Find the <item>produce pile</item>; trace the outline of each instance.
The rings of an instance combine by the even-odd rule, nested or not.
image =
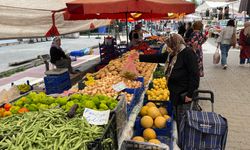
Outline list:
[[[34,92],[31,92],[27,95],[22,97],[16,101],[12,104],[8,103],[4,105],[4,108],[0,108],[0,117],[4,117],[9,116],[13,114],[20,114],[31,111],[41,111],[54,108],[59,107],[63,108],[65,111],[69,111],[71,107],[75,104],[79,104],[78,105],[77,113],[82,113],[84,110],[84,108],[88,108],[98,110],[106,110],[110,109],[112,110],[116,107],[118,102],[114,99],[106,96],[100,95],[96,95],[92,96],[79,94],[76,93],[71,95],[68,97],[55,97],[49,96],[42,92],[38,93]]]
[[[126,92],[122,92],[120,93],[125,95],[125,99],[128,105],[129,104],[130,104],[134,95]]]
[[[165,107],[161,107],[157,108],[157,107],[154,103],[150,102],[149,101],[146,105],[141,108],[140,115],[142,118],[140,119],[140,123],[143,128],[144,128],[143,135],[141,136],[136,136],[131,139],[136,141],[143,142],[147,142],[157,144],[161,144],[161,142],[157,139],[157,135],[154,129],[155,128],[161,129],[166,127],[166,124],[169,119],[171,119],[169,115],[168,114],[167,110]]]
[[[152,84],[153,82],[153,88],[152,88],[148,90],[147,91],[148,100],[157,100],[168,101],[169,99],[170,93],[167,86],[167,82],[165,77],[161,78],[159,78],[153,79]]]
[[[131,51],[126,53],[120,58],[118,58],[109,62],[109,64],[100,70],[96,73],[95,74],[95,78],[98,79],[104,78],[111,75],[114,76],[119,75],[117,76],[122,76],[123,68],[127,61],[126,61],[129,56],[135,52],[136,51]],[[145,81],[145,84],[147,84],[157,64],[151,63],[139,62],[138,58],[136,61],[135,59],[136,68],[139,74],[139,76],[143,76]]]
[[[158,66],[153,74],[153,78],[160,78],[165,77],[165,75],[164,71],[165,67],[163,66]]]
[[[84,108],[88,108],[96,110],[113,110],[117,106],[118,102],[117,100],[103,95],[96,95],[92,96],[88,95],[84,95],[75,93],[70,96],[68,102],[67,101],[66,105],[60,106],[67,111],[69,111],[71,107],[75,104],[78,104],[79,108],[78,107],[77,112],[81,112],[81,114],[84,110]]]
[[[19,88],[20,93],[25,93],[31,90],[31,86],[27,84],[19,84],[21,85],[17,85],[18,90]]]
[[[104,127],[91,125],[84,119],[80,118],[80,116],[70,119],[66,117],[66,113],[61,109],[51,109],[51,110],[40,112],[30,112],[23,115],[15,115],[8,117],[0,119],[0,149],[51,149],[55,150],[62,149],[72,149],[87,150],[87,144],[95,139],[100,138],[104,131]],[[108,144],[106,143],[102,143],[103,145]],[[107,141],[110,142],[108,138]]]
[[[124,82],[127,88],[138,88],[142,86],[140,81],[134,80],[132,79],[134,75],[130,74],[123,69],[127,67],[126,66],[127,62],[128,58],[129,58],[134,61],[134,66],[133,71],[134,69],[137,73],[138,71],[138,76],[143,76],[144,78],[144,83],[147,84],[156,66],[156,64],[150,63],[139,62],[138,58],[134,60],[132,57],[135,52],[136,51],[131,51],[126,53],[120,58],[118,58],[109,62],[109,64],[97,72],[93,74],[87,74],[85,77],[85,81],[83,81],[85,85],[85,87],[83,90],[79,90],[78,93],[80,93],[90,95],[100,95],[98,94],[104,95],[110,97],[117,97],[120,93],[114,90],[112,86],[120,82]],[[129,104],[131,102],[133,95],[128,93],[124,93],[126,98],[126,100]],[[128,67],[133,67],[133,66],[127,66]]]
[[[87,86],[82,90],[79,90],[79,94],[80,93],[91,95],[101,94],[104,95],[111,97],[117,97],[119,93],[115,91],[112,87],[113,85],[118,83],[120,82],[124,82],[126,86],[126,87],[131,88],[137,88],[141,87],[141,82],[137,81],[132,81],[121,77],[116,75],[117,76],[115,76],[108,74],[109,75],[105,77],[94,81],[94,84]],[[90,80],[88,80],[84,82],[88,82]]]

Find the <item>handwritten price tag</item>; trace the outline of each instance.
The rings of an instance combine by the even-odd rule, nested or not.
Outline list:
[[[120,82],[116,84],[111,87],[117,92],[119,92],[127,88],[127,87],[124,82]]]
[[[83,115],[86,119],[88,122],[89,123],[95,125],[103,125],[108,123],[110,112],[110,110],[102,111],[98,111],[91,109],[85,108]]]

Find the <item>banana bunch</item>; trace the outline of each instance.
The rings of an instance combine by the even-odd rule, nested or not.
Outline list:
[[[95,81],[96,82],[94,78],[91,74],[87,73],[89,74],[86,74],[86,81],[84,81],[85,85],[87,86],[91,86],[95,85]]]
[[[18,90],[22,93],[23,93],[27,92],[31,90],[31,86],[26,84],[19,84],[21,85],[17,85]]]

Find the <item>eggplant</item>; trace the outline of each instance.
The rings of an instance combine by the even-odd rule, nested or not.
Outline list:
[[[76,112],[76,111],[78,108],[79,107],[78,104],[74,104],[70,109],[70,110],[67,114],[67,115],[69,118],[73,118],[75,116]]]

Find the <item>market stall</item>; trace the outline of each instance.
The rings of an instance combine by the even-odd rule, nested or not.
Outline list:
[[[50,147],[52,149],[94,149],[98,150],[105,149],[146,149],[150,148],[157,149],[172,149],[175,144],[175,124],[173,120],[172,106],[169,100],[169,92],[167,86],[167,82],[164,76],[164,69],[156,64],[140,62],[134,55],[135,51],[142,52],[146,54],[153,53],[161,53],[166,50],[163,37],[157,36],[152,36],[142,41],[142,47],[134,47],[129,51],[116,58],[109,60],[107,64],[100,68],[97,72],[86,74],[78,84],[72,85],[71,89],[59,94],[48,95],[43,92],[37,92],[33,91],[9,101],[2,105],[0,110],[1,120],[1,134],[6,136],[0,136],[0,149],[14,149],[22,147],[29,149]],[[135,1],[113,1],[108,3],[105,1],[93,5],[93,1],[79,1],[67,4],[69,12],[73,15],[92,15],[98,13],[111,16],[115,13],[125,14],[127,19],[128,9],[130,7],[129,13],[135,11],[142,13],[161,14],[159,15],[167,14],[169,11],[179,13],[190,13],[194,11],[194,4],[183,1],[165,1],[161,0],[157,3],[151,0]],[[57,84],[64,85],[66,76]],[[15,126],[13,129],[12,121]],[[108,9],[111,7],[115,9]],[[11,132],[8,131],[12,128]]]
[[[165,87],[166,83],[163,72],[158,68],[156,71],[157,64],[145,63],[136,61],[131,63],[130,58],[133,51],[126,53],[119,58],[110,61],[108,65],[93,74],[87,74],[79,83],[75,85],[69,90],[61,94],[51,95],[47,95],[42,92],[37,92],[33,91],[5,103],[1,108],[1,132],[4,133],[12,127],[12,123],[21,122],[18,126],[9,132],[6,137],[1,137],[0,147],[3,149],[8,147],[15,148],[19,147],[34,148],[43,148],[43,146],[54,148],[64,148],[95,149],[104,149],[104,147],[111,146],[107,149],[116,149],[126,140],[131,140],[133,135],[142,136],[141,133],[144,127],[140,122],[143,113],[143,109],[147,106],[142,107],[142,105],[150,105],[146,102],[156,100],[164,100],[162,104],[159,104],[159,109],[155,107],[158,114],[154,115],[154,110],[150,111],[153,118],[159,117],[160,124],[156,123],[157,132],[168,133],[168,138],[159,139],[164,147],[168,147],[171,143],[172,131],[172,124],[171,107],[168,101],[169,97],[169,91]],[[102,118],[105,114],[109,116],[104,125],[99,125],[101,119],[90,116],[86,116],[86,110],[92,113],[103,113]],[[158,147],[156,143],[160,142],[154,139],[152,144],[143,142],[139,143]],[[85,130],[90,132],[86,133],[82,131],[83,125]],[[82,135],[76,138],[74,133]],[[52,141],[44,139],[55,138]],[[132,131],[131,133],[127,132],[128,129]],[[131,71],[124,71],[129,68]],[[162,110],[162,115],[158,113]],[[65,146],[65,142],[70,144]],[[164,106],[168,107],[168,111]],[[60,118],[59,122],[56,118]],[[66,131],[74,131],[72,133]],[[138,115],[141,110],[141,115]],[[37,117],[40,119],[33,119]],[[75,139],[74,141],[69,139]],[[7,142],[9,140],[12,142]]]

